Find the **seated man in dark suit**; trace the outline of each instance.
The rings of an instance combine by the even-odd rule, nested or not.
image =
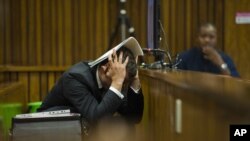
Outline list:
[[[204,24],[199,28],[199,32],[198,37],[199,46],[195,47],[192,48],[187,51],[180,54],[179,59],[178,59],[180,62],[177,67],[179,69],[197,71],[208,72],[218,74],[230,75],[235,77],[239,77],[239,73],[238,73],[234,64],[231,58],[223,52],[216,49],[217,39],[217,33],[216,29],[213,24],[207,23],[205,24]]]
[[[122,46],[116,53],[115,49],[111,50],[103,56],[100,62],[96,61],[90,62],[80,62],[76,64],[64,73],[46,97],[38,111],[48,111],[65,109],[69,109],[73,112],[77,112],[90,123],[95,123],[100,119],[107,116],[112,116],[117,113],[129,121],[137,124],[142,118],[144,102],[138,73],[136,61],[137,55],[143,55],[142,51],[137,41],[133,38],[128,39],[117,46]],[[140,51],[136,54],[134,50]],[[96,64],[92,62],[99,62]]]

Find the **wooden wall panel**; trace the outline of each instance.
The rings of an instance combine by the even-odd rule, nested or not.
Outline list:
[[[18,80],[18,73],[10,73],[9,71],[9,77],[10,81],[15,82]]]
[[[25,88],[26,93],[25,91],[26,97],[26,102],[30,101],[29,100],[29,96],[28,98],[29,92],[30,91],[28,85],[29,87],[29,76],[27,72],[20,72],[18,76],[18,82],[19,80],[22,84],[23,82],[23,84],[26,89]]]
[[[41,100],[43,100],[46,96],[48,93],[48,84],[47,86],[48,79],[47,74],[48,73],[44,72],[40,74],[40,92]]]
[[[218,44],[218,48],[223,49],[224,27],[223,29],[224,19],[224,0],[187,0],[189,1],[181,0],[161,0],[161,17],[162,21],[167,37],[167,41],[169,45],[169,48],[173,56],[197,44],[196,40],[197,34],[197,30],[200,24],[207,22],[214,23],[218,28],[218,37],[219,35]],[[166,46],[164,45],[163,40],[161,47],[166,50],[167,50]]]
[[[21,41],[20,30],[21,32],[20,21],[21,23],[20,15],[20,11],[21,9],[20,4],[20,0],[11,0],[11,3],[16,3],[14,4],[10,4],[12,5],[11,10],[11,36],[12,48],[11,52],[10,55],[11,55],[13,64],[20,64],[20,53],[19,53],[21,48],[20,47]],[[12,51],[12,50],[16,50],[14,51]]]
[[[27,7],[27,22],[28,26],[27,31],[28,29],[27,34],[27,47],[28,57],[29,55],[28,62],[26,62],[30,65],[35,65],[36,63],[36,61],[37,57],[35,57],[36,55],[35,51],[36,47],[35,43],[36,41],[35,39],[36,35],[35,18],[35,1],[33,0],[28,0]],[[15,51],[13,50],[12,50],[13,52]]]
[[[29,74],[29,82],[28,80],[29,84],[29,101],[39,101],[40,99],[40,87],[39,83],[41,83],[39,77],[40,77],[39,74],[40,73],[34,72],[30,73]]]
[[[53,86],[54,86],[55,82],[55,74],[52,72],[48,72],[48,88],[50,91]]]
[[[0,24],[1,28],[0,33],[0,64],[5,65],[15,65],[19,66],[36,65],[70,65],[84,59],[92,60],[100,56],[103,52],[107,50],[109,35],[109,20],[108,13],[114,10],[109,8],[109,1],[107,0],[100,1],[96,0],[91,1],[87,0],[1,0],[0,3]]]
[[[4,74],[2,73],[0,73],[0,83],[4,82]]]
[[[58,16],[56,22],[57,20],[57,24],[56,28],[57,26],[56,30],[58,31],[57,40],[56,39],[57,43],[57,52],[58,62],[57,60],[58,65],[63,65],[64,63],[63,56],[64,58],[63,51],[64,46],[63,41],[63,13],[62,4],[61,2],[57,0],[56,3],[56,5],[58,5],[57,9],[56,7]]]
[[[79,9],[80,11],[79,6],[80,2],[78,1],[72,4],[72,10],[73,8],[72,15],[71,13],[73,19],[72,22],[73,20],[72,27],[72,46],[74,46],[77,48],[72,48],[72,61],[75,62],[77,61],[76,55],[77,56],[79,55],[78,51],[79,53],[78,47],[79,49],[79,38],[78,36],[80,32],[79,31],[79,24],[80,26],[79,22],[80,18],[79,20]]]
[[[36,43],[35,44],[36,50],[35,52],[37,61],[36,59],[36,65],[42,65],[42,53],[41,55],[42,49],[42,42],[41,38],[42,36],[41,32],[42,33],[41,14],[41,10],[40,3],[41,5],[41,0],[36,0],[35,3],[35,8],[36,12],[35,10],[36,15],[35,16],[36,32],[36,40],[35,38]],[[51,49],[54,50],[54,48]],[[54,53],[53,55],[55,55]],[[55,63],[54,61],[53,63]]]
[[[50,32],[52,31],[51,28],[51,13],[50,15],[51,9],[51,0],[43,0],[42,2],[41,0],[42,14],[42,26],[43,24],[42,31],[42,54],[44,58],[43,59],[43,64],[50,64],[52,56],[51,57],[51,52],[53,51],[49,50],[53,48],[51,45],[51,36]],[[63,21],[62,22],[63,24]]]
[[[95,16],[95,20],[97,24],[96,23],[95,35],[94,39],[96,40],[95,42],[96,50],[94,50],[95,54],[95,56],[102,54],[104,52],[101,47],[102,45],[101,43],[103,42],[102,33],[103,35],[102,30],[102,25],[97,23],[104,23],[102,22],[106,19],[103,19],[104,16],[102,15],[103,9],[103,4],[105,1],[94,0],[96,1],[96,4],[94,9],[96,9],[96,10],[94,18]]]
[[[5,28],[4,32],[5,30],[4,35],[4,44],[5,42],[4,47],[5,47],[4,52],[5,50],[4,55],[5,53],[4,63],[10,63],[12,58],[11,57],[11,47],[12,49],[11,42],[11,27],[12,29],[11,24],[11,19],[10,12],[11,8],[10,7],[10,2],[12,1],[7,1],[5,0],[4,5],[4,11],[5,11],[4,15],[5,13],[4,18],[4,28]]]
[[[138,40],[138,41],[141,45],[143,48],[147,47],[145,43],[146,43],[147,32],[146,34],[145,30],[146,32],[147,22],[147,1],[138,0],[136,1],[132,0],[128,0],[126,4],[127,5],[128,17],[132,26],[135,28],[135,36]],[[145,29],[142,29],[143,28]]]
[[[4,17],[4,0],[0,0],[0,17],[2,20],[0,22],[0,64],[3,64],[4,62],[4,28],[5,30],[4,25],[4,19],[3,21]],[[4,80],[3,79],[3,77],[1,73],[0,75],[0,81]]]
[[[185,21],[184,19],[185,31],[186,31],[185,34],[185,44],[184,44],[186,47],[187,48],[191,46],[192,46],[192,34],[193,36],[192,30],[193,32],[192,27],[192,22],[193,24],[192,15],[192,10],[194,6],[192,5],[192,1],[186,1],[186,4],[185,9],[186,9],[184,13],[185,13],[185,19],[184,17]]]
[[[72,14],[71,16],[72,9],[71,4],[71,0],[64,0],[64,13],[65,11],[64,20],[64,24],[65,28],[64,26],[65,31],[63,32],[65,32],[64,36],[65,48],[65,54],[64,58],[65,60],[65,64],[71,64],[72,60],[71,61],[72,53],[71,55],[72,41]]]
[[[212,22],[216,25],[217,29],[218,41],[218,45],[217,47],[222,50],[226,50],[223,48],[225,47],[224,44],[224,39],[226,38],[224,30],[225,30],[226,23],[224,23],[225,16],[225,12],[224,5],[225,7],[225,2],[230,2],[227,0],[219,0],[217,1],[215,0],[216,4],[213,5],[214,11],[214,17]]]
[[[27,51],[28,48],[26,47],[28,46],[27,39],[27,23],[28,25],[26,18],[27,20],[28,15],[27,14],[27,0],[22,0],[21,3],[21,35],[20,33],[21,37],[21,45],[20,43],[21,49],[20,53],[21,55],[21,59],[20,57],[21,63],[19,65],[27,64],[28,60],[28,56],[29,58]]]
[[[250,55],[250,35],[249,37],[250,29],[250,24],[236,24],[235,21],[235,17],[237,12],[248,12],[249,14],[250,8],[250,2],[247,0],[243,0],[239,1],[235,0],[231,0],[231,2],[226,1],[225,8],[225,37],[225,50],[232,58],[233,59],[236,66],[237,67],[242,78],[246,79],[250,79],[250,67],[249,63]]]

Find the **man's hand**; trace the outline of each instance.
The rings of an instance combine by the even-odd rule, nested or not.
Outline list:
[[[229,69],[223,69],[222,70],[221,65],[225,63],[219,53],[212,47],[206,46],[207,47],[202,47],[202,51],[204,54],[204,58],[211,61],[211,62],[217,66],[221,69],[221,73],[226,75],[230,75],[231,73]]]
[[[138,90],[142,87],[141,86],[139,78],[138,70],[137,68],[137,72],[131,84],[131,86],[134,90]],[[136,64],[138,61],[138,55],[136,58]]]
[[[219,66],[224,63],[224,62],[220,55],[213,47],[205,46],[206,47],[202,47],[202,51],[204,54],[204,58],[211,61],[212,63],[218,66]]]
[[[111,86],[115,88],[120,91],[121,91],[123,84],[123,82],[126,76],[126,66],[129,60],[128,56],[124,62],[122,62],[123,55],[122,51],[120,54],[118,59],[115,49],[114,51],[113,49],[113,54],[110,55],[108,59],[109,61],[109,70],[107,72],[107,76],[109,76],[110,77],[112,81]]]

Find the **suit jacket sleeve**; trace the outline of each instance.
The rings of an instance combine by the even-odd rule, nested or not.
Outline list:
[[[123,103],[122,104],[119,108],[119,113],[125,117],[128,121],[135,123],[139,123],[141,121],[143,114],[144,102],[144,98],[141,90],[137,93],[136,93],[130,88],[129,87],[127,94],[127,96],[123,99]]]
[[[115,113],[119,107],[121,105],[122,101],[113,91],[109,90],[108,91],[105,95],[100,103],[99,103],[93,95],[89,87],[81,82],[74,78],[74,76],[69,75],[64,79],[63,84],[63,93],[64,95],[75,108],[79,111],[81,115],[87,119],[89,121],[94,121],[104,116]]]

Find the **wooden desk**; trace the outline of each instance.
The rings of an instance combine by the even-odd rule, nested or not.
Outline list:
[[[139,126],[139,133],[146,135],[147,133],[146,139],[153,141],[202,141],[229,141],[229,124],[250,124],[250,83],[239,79],[230,77],[190,71],[143,70],[140,70],[140,77],[145,98],[145,104],[143,121]]]

